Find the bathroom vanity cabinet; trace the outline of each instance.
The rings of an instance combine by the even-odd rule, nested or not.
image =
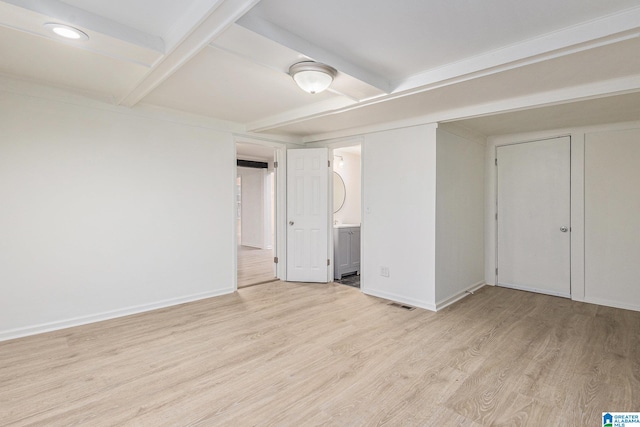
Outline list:
[[[334,227],[334,279],[341,279],[344,275],[360,271],[360,225],[340,225]]]

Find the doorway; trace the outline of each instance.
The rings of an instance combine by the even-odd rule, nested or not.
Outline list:
[[[237,162],[236,191],[237,251],[237,287],[241,288],[269,282],[277,280],[275,258],[276,240],[275,236],[276,212],[276,195],[275,152],[274,148],[247,143],[236,143]]]
[[[360,288],[361,246],[361,220],[362,216],[361,209],[361,144],[335,148],[333,154],[333,240],[334,282],[354,287]]]
[[[496,147],[497,187],[497,256],[496,283],[500,286],[566,297],[570,297],[570,234],[570,137],[562,137],[501,146]]]

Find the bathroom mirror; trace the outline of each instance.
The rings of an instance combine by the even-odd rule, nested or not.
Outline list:
[[[346,190],[344,182],[342,178],[338,173],[334,171],[333,174],[333,213],[337,212],[343,207],[346,197]]]

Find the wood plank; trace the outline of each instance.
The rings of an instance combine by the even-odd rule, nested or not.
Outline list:
[[[234,294],[74,328],[0,343],[0,425],[26,426],[31,425],[366,425],[599,425],[602,411],[636,411],[640,396],[640,313],[577,303],[565,299],[489,286],[440,312],[406,310],[342,285],[275,282],[239,290]]]
[[[238,246],[237,256],[238,268],[237,284],[239,288],[250,286],[268,281],[275,280],[275,269],[273,259],[274,259],[273,250],[267,249],[261,249],[244,246]]]

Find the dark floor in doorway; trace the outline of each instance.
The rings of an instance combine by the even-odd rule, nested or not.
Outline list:
[[[343,276],[342,279],[337,280],[339,279],[334,280],[336,284],[337,283],[338,283],[358,288],[360,288],[360,275],[356,274],[351,274],[353,275]]]

